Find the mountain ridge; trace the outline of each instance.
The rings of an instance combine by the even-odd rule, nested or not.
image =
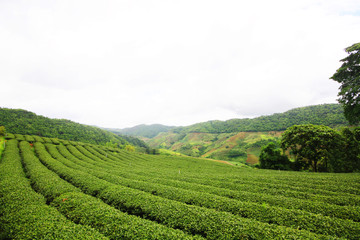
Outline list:
[[[201,123],[197,123],[186,127],[181,127],[173,129],[174,132],[183,132],[188,133],[192,132],[209,133],[220,133],[243,132],[253,132],[276,131],[282,131],[293,125],[306,124],[324,125],[332,127],[347,125],[347,121],[343,114],[343,107],[339,104],[322,104],[318,105],[313,105],[291,109],[282,113],[276,113],[269,115],[261,116],[254,118],[232,119],[224,121],[218,120],[214,120]]]
[[[125,135],[135,136],[148,138],[152,138],[156,136],[160,133],[162,132],[166,132],[177,127],[172,126],[168,126],[160,124],[149,124],[151,125],[143,124],[142,124],[132,127],[120,129],[115,128],[106,128],[106,130],[110,131],[117,134],[118,133]]]
[[[197,123],[187,126],[179,126],[177,127],[158,124],[153,124],[149,125],[143,124],[128,128],[114,130],[110,129],[106,129],[114,132],[118,132],[122,134],[140,137],[153,138],[157,136],[158,134],[169,131],[177,133],[220,133],[243,132],[282,131],[293,125],[302,124],[307,124],[326,125],[332,127],[347,125],[347,121],[344,116],[342,106],[339,104],[322,104],[318,105],[313,105],[291,109],[282,113],[275,113],[270,115],[266,115],[253,118],[236,118],[223,121],[219,120],[213,120]],[[161,126],[160,130],[156,130],[160,127]]]

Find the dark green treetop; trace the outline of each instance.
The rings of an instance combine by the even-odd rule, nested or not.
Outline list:
[[[270,142],[269,144],[264,147],[262,147],[261,152],[259,158],[260,164],[260,168],[267,169],[286,170],[290,170],[290,162],[287,156],[281,153],[281,151],[276,145],[274,142]]]
[[[338,95],[339,97],[338,101],[343,105],[344,109],[344,114],[346,118],[350,124],[359,124],[360,120],[360,43],[356,43],[349,47],[344,50],[350,55],[340,61],[344,63],[342,65],[331,78],[341,84]]]
[[[291,150],[291,152],[297,156],[297,160],[308,163],[311,167],[314,172],[317,172],[319,169],[319,164],[323,165],[324,170],[328,168],[328,164],[330,163],[332,159],[337,153],[342,146],[341,145],[343,142],[342,136],[338,132],[327,126],[319,125],[305,124],[307,125],[295,125],[289,128],[282,134],[281,146],[285,152],[285,150]]]

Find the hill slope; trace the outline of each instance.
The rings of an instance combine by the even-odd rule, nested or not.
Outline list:
[[[5,126],[7,132],[30,135],[35,135],[53,138],[58,138],[62,139],[103,145],[110,141],[112,141],[120,145],[123,145],[127,143],[124,139],[111,132],[95,127],[76,123],[72,121],[63,119],[53,119],[38,115],[29,111],[17,109],[0,108],[0,125]]]
[[[335,127],[347,125],[347,122],[343,115],[343,110],[340,104],[326,104],[293,109],[283,113],[260,117],[252,119],[234,119],[226,121],[212,121],[196,124],[186,127],[181,127],[175,128],[165,133],[161,133],[157,136],[151,139],[146,140],[150,147],[157,148],[163,148],[191,156],[198,157],[203,157],[253,164],[257,163],[261,147],[271,142],[275,142],[279,140],[282,132],[288,127],[299,124],[311,124],[326,125],[331,127]]]
[[[130,128],[118,129],[106,129],[114,133],[118,133],[126,135],[135,136],[139,137],[152,138],[158,135],[159,133],[166,132],[176,127],[162,125],[160,124],[156,124],[148,125],[142,124]]]
[[[243,132],[252,132],[275,131],[282,131],[294,125],[304,124],[327,125],[325,126],[335,127],[341,125],[347,125],[347,121],[344,116],[342,106],[339,104],[323,104],[321,105],[317,105],[292,109],[283,113],[278,113],[267,116],[263,116],[251,119],[233,119],[225,121],[212,121],[196,124],[186,127],[181,127],[173,129],[174,132],[181,133],[197,132],[208,133],[220,133]]]

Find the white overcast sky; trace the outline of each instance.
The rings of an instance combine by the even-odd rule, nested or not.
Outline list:
[[[347,56],[343,49],[360,41],[360,0],[175,0],[98,0],[52,0],[36,1],[0,0],[0,107],[25,109],[47,117],[68,119],[85,124],[116,128],[131,127],[136,125],[157,123],[180,126],[211,120],[223,120],[272,114],[303,106],[336,102],[339,84],[329,79],[341,64],[339,60]]]

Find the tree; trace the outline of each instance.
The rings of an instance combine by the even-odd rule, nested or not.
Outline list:
[[[336,167],[333,171],[342,172],[348,172],[359,171],[360,169],[360,127],[356,127],[358,128],[344,128],[340,131],[344,139],[344,146],[342,149],[343,155],[343,159],[340,166]],[[338,165],[339,165],[339,161],[337,161]],[[336,164],[331,164],[334,165]]]
[[[247,154],[244,150],[238,149],[233,149],[229,151],[227,155],[230,158],[245,157],[247,156]]]
[[[327,126],[307,124],[308,125],[295,125],[287,129],[282,135],[281,146],[284,151],[290,149],[292,153],[296,155],[298,161],[304,163],[304,166],[310,165],[313,171],[316,172],[319,170],[323,171],[327,171],[329,166],[328,167],[329,161],[335,159],[335,156],[342,151],[339,150],[343,144],[343,140],[340,134],[336,131]]]
[[[5,136],[6,132],[6,130],[4,126],[0,126],[0,136]]]
[[[331,78],[341,84],[338,95],[340,98],[337,100],[344,106],[344,114],[346,118],[350,124],[359,124],[360,120],[360,43],[356,43],[349,47],[344,50],[350,55],[340,61],[344,63],[342,65]]]
[[[134,152],[135,151],[135,147],[131,145],[127,145],[125,146],[125,150],[126,150],[130,152]]]
[[[261,152],[259,158],[260,164],[260,168],[267,169],[285,170],[289,170],[290,168],[290,161],[286,155],[281,154],[281,150],[278,148],[274,142],[270,142],[269,144],[261,149]]]
[[[118,147],[118,143],[117,143],[112,140],[108,141],[110,142],[106,142],[105,146],[109,147],[116,148]]]

